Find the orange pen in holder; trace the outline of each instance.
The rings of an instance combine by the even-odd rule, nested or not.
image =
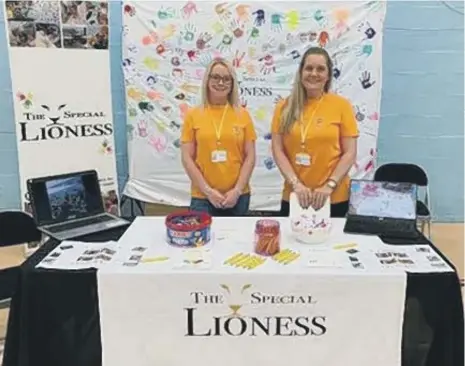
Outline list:
[[[280,242],[281,236],[280,229],[280,225],[278,221],[269,219],[263,219],[257,221],[255,229],[255,252],[260,255],[267,256],[272,256],[280,252]]]

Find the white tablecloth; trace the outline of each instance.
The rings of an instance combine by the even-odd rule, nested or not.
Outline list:
[[[187,251],[169,246],[164,242],[165,232],[163,218],[141,217],[136,220],[120,240],[116,257],[98,271],[98,285],[104,366],[138,366],[219,365],[281,365],[285,363],[340,366],[391,366],[400,365],[402,329],[406,284],[405,269],[380,263],[377,253],[387,254],[395,248],[385,245],[376,237],[345,235],[342,231],[344,220],[334,220],[331,238],[324,245],[310,246],[295,243],[290,235],[288,220],[282,219],[282,248],[291,248],[302,253],[298,260],[285,266],[270,259],[257,268],[250,270],[224,265],[225,259],[239,252],[253,252],[253,235],[256,218],[215,218],[213,225],[213,242],[201,251],[204,260],[201,265],[186,265],[185,260],[193,256]],[[146,259],[136,265],[126,266],[134,255],[141,255]],[[354,256],[361,265],[353,267]],[[164,261],[155,260],[164,257]]]

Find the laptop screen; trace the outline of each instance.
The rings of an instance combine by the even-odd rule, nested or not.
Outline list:
[[[74,219],[87,217],[104,212],[98,179],[95,172],[86,172],[70,175],[42,178],[30,180],[29,189],[34,208],[36,219],[39,225],[58,223]]]
[[[349,215],[376,217],[413,220],[416,219],[417,186],[409,183],[401,183],[379,182],[364,180],[352,180],[350,190]]]

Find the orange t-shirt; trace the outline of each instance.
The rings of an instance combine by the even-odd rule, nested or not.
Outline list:
[[[222,193],[233,189],[238,179],[245,157],[245,141],[256,141],[256,132],[251,118],[247,110],[241,107],[237,110],[228,105],[225,113],[225,106],[196,107],[188,111],[182,127],[181,138],[182,143],[195,142],[196,148],[195,161],[208,185]],[[199,188],[192,185],[191,190],[192,196],[198,198],[206,198]],[[222,156],[226,155],[225,161],[214,162],[213,156],[216,150]],[[248,184],[243,193],[251,192]],[[217,144],[217,134],[220,134],[220,145]],[[221,128],[221,119],[224,120]]]
[[[319,101],[312,102],[305,107],[302,122],[296,121],[289,132],[282,135],[284,151],[298,178],[305,186],[315,189],[325,184],[331,175],[342,155],[341,137],[358,137],[358,127],[352,107],[349,101],[338,95],[328,93]],[[336,203],[347,201],[349,197],[350,177],[347,175],[341,179],[331,198],[331,203]],[[281,101],[275,108],[272,124],[272,134],[280,134],[280,116],[286,101]],[[299,152],[310,155],[311,162],[309,166],[303,166],[296,163],[296,156]],[[282,200],[288,201],[292,186],[286,181],[284,185]],[[302,149],[301,138],[301,130],[305,132],[307,124],[310,123],[305,138],[304,150]]]

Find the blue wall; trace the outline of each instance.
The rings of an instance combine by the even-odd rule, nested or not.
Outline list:
[[[379,163],[408,161],[419,164],[429,173],[434,216],[439,221],[463,221],[464,215],[464,49],[463,2],[419,1],[406,2],[389,1],[385,28],[383,58],[383,88],[378,157]],[[0,209],[19,207],[18,164],[14,131],[13,105],[7,46],[2,5],[0,12],[0,53],[5,56],[0,58],[0,109],[2,117],[0,121]],[[112,89],[118,175],[120,189],[124,186],[128,172],[123,82],[123,76],[120,66],[122,18],[119,1],[110,1],[111,22],[111,45]]]
[[[378,147],[378,163],[409,161],[420,165],[429,173],[433,214],[439,221],[463,221],[464,214],[464,29],[463,2],[415,1],[389,1],[383,47],[383,78],[381,118]]]

